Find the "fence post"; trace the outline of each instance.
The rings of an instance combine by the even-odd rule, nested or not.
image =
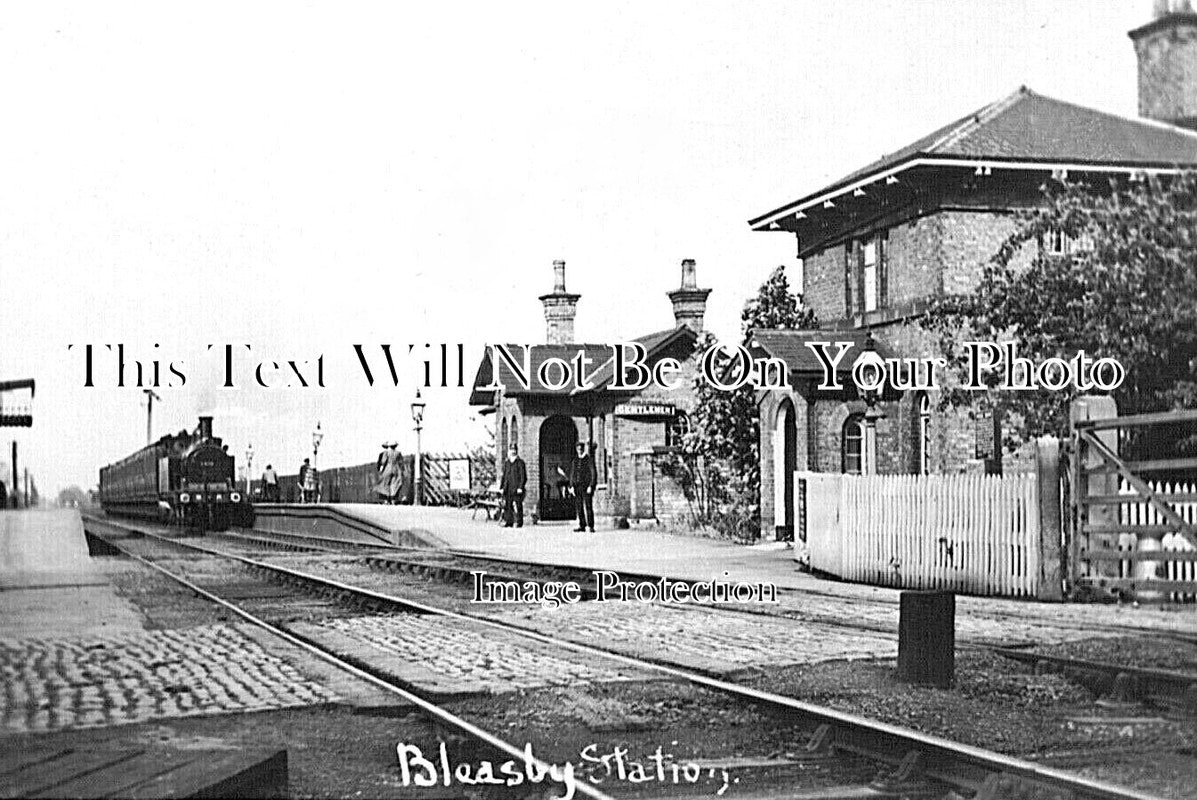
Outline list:
[[[1063,578],[1065,567],[1065,554],[1062,547],[1062,525],[1060,481],[1060,444],[1058,438],[1051,436],[1042,436],[1035,441],[1035,451],[1038,491],[1038,509],[1032,509],[1032,513],[1038,513],[1039,527],[1039,552],[1038,599],[1058,601],[1063,599]]]
[[[1084,499],[1091,495],[1117,494],[1119,481],[1116,473],[1105,472],[1085,473],[1081,468],[1101,466],[1103,459],[1084,445],[1080,437],[1074,434],[1072,502],[1076,510],[1076,523],[1072,535],[1069,571],[1071,587],[1075,587],[1077,578],[1087,575],[1101,575],[1117,567],[1117,562],[1102,562],[1083,564],[1080,557],[1086,551],[1096,549],[1099,544],[1104,549],[1110,549],[1107,541],[1096,535],[1087,534],[1084,529],[1089,525],[1112,525],[1118,522],[1117,505],[1084,505]],[[1113,397],[1084,395],[1073,400],[1070,409],[1070,422],[1117,417],[1117,410]],[[1111,429],[1097,432],[1097,437],[1114,452],[1118,453],[1118,430]]]

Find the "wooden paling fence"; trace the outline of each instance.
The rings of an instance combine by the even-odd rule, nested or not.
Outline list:
[[[1156,578],[1169,581],[1197,582],[1197,562],[1175,560],[1156,562],[1135,561],[1128,559],[1119,562],[1119,578]],[[1197,497],[1197,483],[1149,481],[1148,485],[1153,493],[1171,505],[1172,509],[1187,523],[1197,524],[1197,501],[1175,499]],[[1127,527],[1165,526],[1168,522],[1157,507],[1139,502],[1131,502],[1118,506],[1119,522]],[[1166,532],[1159,538],[1159,550],[1168,553],[1185,553],[1197,551],[1197,547],[1181,532]],[[1124,532],[1118,536],[1118,550],[1128,554],[1150,549],[1149,537],[1140,538],[1136,533]],[[1179,602],[1197,602],[1197,594],[1189,592],[1172,592],[1169,599]],[[1121,480],[1119,494],[1133,496],[1138,493],[1127,481]]]
[[[999,476],[965,475],[887,475],[857,476],[798,472],[797,480],[805,482],[808,541],[812,568],[853,580],[910,589],[942,589],[989,595],[1032,597],[1040,593],[1042,551],[1038,478],[1035,474]]]
[[[429,453],[422,456],[422,503],[429,505],[456,504],[461,495],[486,489],[495,482],[495,468],[492,456],[473,456],[467,453]],[[372,503],[381,501],[376,491],[378,476],[375,461],[363,464],[319,470],[320,498],[322,502],[337,503]],[[411,503],[413,498],[414,455],[404,455],[399,499],[403,503]],[[469,490],[457,490],[450,487],[450,462],[469,461],[470,485]],[[297,473],[279,476],[280,500],[285,503],[295,503],[300,501]],[[261,499],[262,486],[260,478],[252,482],[255,499]]]

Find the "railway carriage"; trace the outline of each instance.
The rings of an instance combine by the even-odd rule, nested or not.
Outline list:
[[[212,416],[201,416],[196,430],[166,436],[119,461],[100,469],[100,502],[107,514],[175,522],[202,529],[223,530],[231,524],[247,525],[252,523],[252,508],[247,499],[235,486],[235,459],[226,452],[220,439],[212,435]]]

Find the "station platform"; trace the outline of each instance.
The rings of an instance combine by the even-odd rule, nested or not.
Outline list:
[[[102,570],[90,559],[79,511],[72,509],[0,510],[0,638],[21,638],[25,636],[69,636],[100,632],[109,633],[143,630],[142,617],[133,605],[119,596]]]
[[[505,529],[499,521],[487,521],[467,510],[446,507],[359,505],[345,507],[391,528],[392,536],[404,531],[418,535],[432,546],[514,560],[682,579],[773,583],[781,592],[780,602],[788,609],[827,619],[850,614],[869,618],[878,627],[896,630],[900,589],[843,582],[810,574],[798,565],[788,544],[770,541],[746,546],[720,540],[644,527],[620,530],[600,528],[597,532],[575,532],[572,520]],[[1098,633],[1129,628],[1197,636],[1197,607],[1063,603],[958,595],[957,608],[964,632],[971,629],[982,639],[1013,641],[1042,639],[1038,628],[1091,629]],[[993,621],[969,626],[969,618]]]
[[[342,539],[359,543],[405,547],[443,547],[447,544],[438,538],[433,532],[419,525],[417,519],[408,514],[403,514],[404,507],[377,504],[329,503],[299,504],[273,503],[259,503],[254,505],[256,528],[272,532]]]

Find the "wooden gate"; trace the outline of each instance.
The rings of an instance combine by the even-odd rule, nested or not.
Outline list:
[[[1166,439],[1178,440],[1183,427],[1197,422],[1197,409],[1089,419],[1074,419],[1069,478],[1072,512],[1069,565],[1070,583],[1074,595],[1099,590],[1135,599],[1189,601],[1197,594],[1197,506],[1192,481],[1177,478],[1197,472],[1197,458],[1181,457],[1128,460],[1119,455],[1119,444],[1131,436],[1157,433],[1165,426]]]

